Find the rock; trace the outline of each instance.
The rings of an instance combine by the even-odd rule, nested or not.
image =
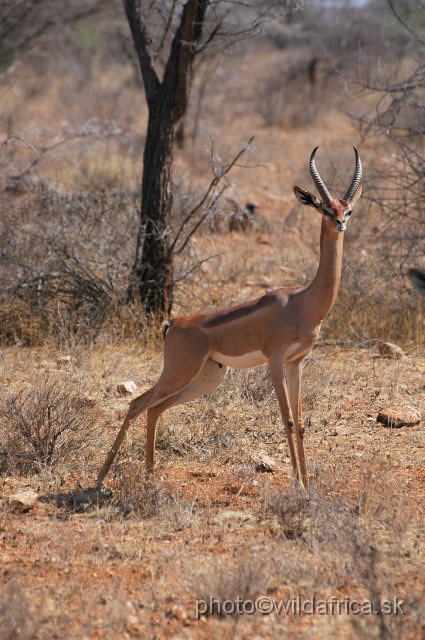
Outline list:
[[[266,454],[260,452],[250,455],[250,460],[256,465],[254,469],[258,472],[274,472],[276,469],[276,462],[270,457]]]
[[[379,412],[376,421],[385,425],[391,428],[400,428],[404,426],[413,426],[420,423],[421,419],[420,411],[417,408],[410,405],[406,405],[401,407],[395,406],[390,406]]]
[[[135,393],[137,390],[137,386],[134,381],[125,381],[123,382],[118,384],[117,387],[117,392],[122,394],[123,395],[129,395]]]
[[[265,277],[260,278],[259,281],[259,286],[266,288],[272,287],[271,286],[272,282],[270,278],[263,276]]]
[[[80,399],[81,403],[86,406],[94,406],[99,403],[99,398],[96,396],[82,396]]]
[[[266,234],[262,234],[256,237],[256,243],[261,244],[267,245],[271,245],[271,241],[270,236],[269,236]]]
[[[335,434],[338,435],[343,435],[343,436],[347,435],[347,431],[342,426],[338,425],[335,428]]]
[[[382,357],[393,358],[398,359],[402,359],[406,358],[406,356],[402,349],[397,345],[392,343],[386,342],[382,342],[379,346],[379,352]]]
[[[183,622],[183,623],[187,621],[188,616],[185,610],[180,606],[174,605],[173,607],[166,612],[166,616],[171,619],[172,618],[176,618],[179,622]]]
[[[141,624],[137,616],[133,614],[128,614],[126,618],[125,625],[127,631],[130,636],[141,637],[145,637],[146,630],[145,626]]]
[[[18,492],[9,498],[9,502],[12,507],[23,512],[29,511],[35,504],[38,498],[38,494],[31,490],[27,490]]]
[[[64,356],[60,356],[56,358],[56,362],[58,366],[62,366],[70,364],[72,359],[70,355],[66,355]]]

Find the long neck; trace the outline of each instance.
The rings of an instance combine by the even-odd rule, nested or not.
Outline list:
[[[315,322],[320,323],[327,315],[331,309],[337,296],[341,277],[343,250],[343,232],[333,232],[329,230],[323,217],[322,219],[320,246],[320,258],[318,270],[314,279],[308,288],[304,290],[303,301],[308,312],[309,316],[313,317]]]

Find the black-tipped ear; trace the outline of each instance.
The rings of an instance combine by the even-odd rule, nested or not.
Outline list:
[[[320,207],[320,202],[314,195],[307,191],[302,189],[296,185],[294,188],[294,192],[298,201],[304,205],[313,207],[318,211]]]
[[[421,294],[425,294],[425,273],[417,269],[412,268],[408,270],[408,274],[414,286]]]

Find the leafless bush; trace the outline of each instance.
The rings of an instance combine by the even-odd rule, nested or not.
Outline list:
[[[399,339],[421,345],[424,341],[423,310],[418,303],[418,298],[406,276],[409,266],[423,266],[423,249],[425,222],[422,204],[424,198],[425,156],[423,152],[425,131],[425,103],[424,44],[418,36],[415,40],[412,20],[416,13],[417,24],[421,23],[422,17],[411,3],[388,3],[394,9],[387,18],[395,31],[402,32],[416,50],[416,60],[405,58],[397,67],[381,65],[361,83],[369,100],[375,99],[375,109],[359,119],[360,131],[366,141],[380,140],[379,149],[365,172],[365,187],[361,210],[353,218],[347,238],[342,290],[333,312],[336,324],[345,326],[356,339]]]
[[[316,355],[318,351],[314,350],[304,361],[303,370],[303,406],[307,417],[312,413],[316,411],[320,400],[323,399],[326,393],[332,385],[335,377],[335,372],[330,370],[325,364],[322,358]]]
[[[309,524],[310,517],[310,502],[309,497],[299,484],[294,483],[289,487],[278,494],[269,494],[266,498],[267,509],[276,516],[283,534],[288,538],[292,539],[301,537],[305,532]]]
[[[259,88],[256,106],[266,126],[288,126],[302,127],[315,121],[324,111],[338,105],[347,111],[347,87],[359,81],[364,82],[370,70],[375,67],[384,52],[386,60],[393,64],[408,55],[412,42],[404,30],[392,18],[391,8],[386,1],[374,0],[357,5],[350,2],[338,7],[336,12],[334,4],[320,0],[307,2],[300,11],[298,6],[284,16],[270,23],[264,30],[264,36],[282,51],[277,69],[266,77]],[[402,14],[415,14],[416,21],[421,22],[421,11],[408,0],[396,3]]]
[[[59,193],[42,183],[19,198],[2,194],[3,215],[1,225],[0,258],[1,290],[0,334],[3,339],[30,344],[42,340],[47,334],[60,340],[69,332],[94,331],[118,314],[126,295],[127,273],[132,260],[133,246],[128,241],[128,224],[136,218],[136,202],[132,194],[126,193],[77,194],[73,195]],[[20,225],[15,224],[16,217],[20,217]]]
[[[258,405],[270,398],[273,393],[273,388],[268,367],[262,365],[262,367],[250,369],[242,369],[231,371],[221,387],[225,390],[236,392],[241,400],[248,400]]]
[[[209,404],[206,408],[202,406],[202,400],[196,403],[191,411],[188,411],[187,404],[183,410],[187,418],[183,421],[176,421],[158,428],[156,449],[170,456],[188,456],[199,461],[204,461],[224,455],[229,456],[240,444],[240,434],[237,422],[229,423],[211,404],[211,399],[207,398],[205,402]]]
[[[359,487],[358,500],[358,510],[362,525],[369,528],[377,528],[390,527],[398,537],[404,528],[406,519],[410,517],[409,505],[404,499],[405,487],[399,482],[395,483],[388,463],[384,460],[372,460],[369,467],[364,470]]]
[[[65,379],[54,376],[39,376],[28,389],[23,389],[16,393],[3,392],[0,401],[0,441],[6,469],[22,473],[37,472],[44,468],[51,468],[76,462],[80,467],[82,460],[86,462],[96,455],[99,444],[101,426],[99,410],[85,401],[83,389]]]
[[[325,0],[311,0],[300,9],[299,3],[294,3],[291,10],[279,19],[269,23],[264,30],[265,36],[279,49],[295,49],[307,45],[315,51],[325,54],[336,70],[342,72],[355,68],[360,60],[363,64],[369,57],[377,56],[384,50],[388,59],[399,60],[412,46],[409,36],[391,19],[391,9],[387,0],[370,0],[361,4],[349,2],[339,6]],[[415,18],[419,23],[423,22],[421,8],[412,0],[398,0],[397,5],[402,15],[416,14]]]
[[[230,482],[226,484],[226,489],[231,493],[238,496],[241,495],[247,495],[252,494],[252,489],[256,484],[257,472],[254,463],[250,460],[238,458],[229,466],[229,470],[231,470],[232,478]]]
[[[263,118],[265,126],[300,127],[313,123],[329,106],[332,98],[339,97],[335,90],[326,101],[318,101],[314,97],[316,91],[324,91],[329,88],[328,83],[333,73],[331,67],[324,61],[320,60],[314,53],[301,49],[296,56],[287,59],[285,66],[276,70],[275,74],[264,80],[258,91],[256,103],[259,112]]]
[[[136,518],[151,518],[156,517],[170,526],[175,530],[180,530],[190,525],[194,504],[180,497],[177,492],[172,492],[165,487],[160,475],[161,471],[157,468],[154,474],[147,475],[145,461],[130,459],[126,456],[120,463],[116,478],[114,482],[114,495],[113,504],[125,517]]]
[[[29,183],[16,192],[5,191],[0,194],[0,205],[3,214],[0,224],[0,339],[10,343],[39,344],[47,337],[62,343],[68,335],[85,334],[93,338],[104,328],[123,333],[146,331],[148,322],[139,304],[133,302],[129,289],[136,248],[135,236],[129,236],[128,228],[137,228],[139,217],[139,195],[129,191],[107,191],[103,186],[97,193],[87,192],[66,193],[43,182]],[[211,151],[210,161],[213,177],[199,198],[194,195],[181,196],[168,223],[167,232],[172,238],[169,248],[175,270],[172,284],[177,286],[198,270],[212,256],[198,256],[191,244],[192,237],[208,220],[213,221],[219,213],[222,196],[228,185],[227,174],[249,147],[249,141],[228,165],[224,165],[217,153]]]
[[[378,567],[387,561],[390,555],[395,563],[408,539],[403,540],[401,525],[411,518],[408,504],[403,498],[403,490],[390,480],[389,470],[378,461],[370,460],[364,472],[364,478],[359,487],[356,505],[344,498],[344,486],[348,481],[339,473],[330,473],[322,468],[313,472],[311,484],[306,493],[297,484],[275,494],[266,488],[262,490],[265,508],[265,516],[270,515],[276,518],[278,530],[287,538],[296,540],[304,556],[311,556],[311,562],[293,569],[296,581],[302,579],[299,571],[304,572],[304,580],[312,581],[320,592],[344,583],[349,576],[354,576],[375,599],[378,592],[388,592],[391,587]]]
[[[14,0],[3,4],[0,8],[0,72],[8,68],[14,60],[33,47],[35,42],[42,43],[46,47],[46,34],[54,32],[56,26],[56,35],[59,30],[63,35],[64,25],[70,25],[94,14],[100,14],[102,7],[102,3],[96,0],[84,2],[79,8],[64,5],[60,7],[49,0],[30,0],[24,3]]]
[[[125,516],[149,518],[159,514],[164,501],[163,487],[161,481],[155,474],[147,475],[145,463],[137,460],[126,460],[119,465],[119,469],[115,483],[114,502]]]
[[[270,578],[270,564],[264,554],[255,552],[251,553],[247,550],[243,550],[230,565],[228,561],[218,561],[206,571],[201,571],[195,576],[191,576],[192,588],[195,587],[199,598],[209,603],[211,598],[215,601],[214,608],[214,613],[220,613],[224,616],[223,604],[226,600],[235,603],[239,598],[239,601],[255,600],[261,594],[266,592],[268,582]]]

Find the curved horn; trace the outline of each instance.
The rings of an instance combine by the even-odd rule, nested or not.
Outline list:
[[[331,202],[332,198],[316,168],[314,157],[318,148],[317,146],[313,151],[310,158],[310,170],[311,176],[318,190],[320,195],[325,202]]]
[[[362,177],[362,166],[359,153],[356,147],[353,147],[355,152],[356,160],[356,166],[353,178],[351,183],[343,199],[344,200],[350,202],[357,190],[361,181]]]

